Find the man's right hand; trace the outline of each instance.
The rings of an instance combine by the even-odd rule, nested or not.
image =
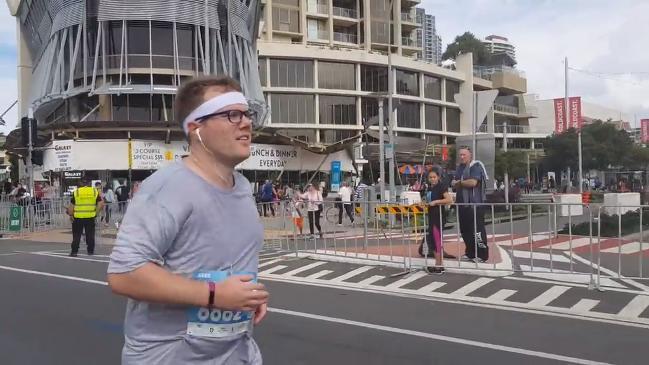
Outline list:
[[[236,275],[228,277],[226,280],[215,284],[215,301],[214,306],[221,309],[231,310],[254,311],[262,304],[267,303],[269,295],[263,284],[253,283],[253,276],[249,275]]]

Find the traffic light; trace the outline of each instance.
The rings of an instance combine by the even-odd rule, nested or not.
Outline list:
[[[29,144],[29,128],[31,123],[32,143],[35,143],[37,139],[37,124],[36,119],[31,119],[27,117],[23,117],[21,120],[21,141],[23,146],[27,147]]]
[[[41,150],[36,150],[32,151],[32,159],[31,157],[32,164],[42,166],[43,164],[44,157],[44,152]]]

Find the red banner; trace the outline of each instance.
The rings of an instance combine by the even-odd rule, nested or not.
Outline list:
[[[581,103],[581,97],[569,97],[570,112],[569,116],[570,124],[570,128],[574,128],[578,130],[582,127]]]
[[[442,148],[442,159],[443,161],[447,161],[449,156],[448,155],[448,147],[444,146]]]
[[[649,119],[642,119],[641,122],[641,139],[642,143],[649,143]]]
[[[566,124],[565,122],[565,118],[564,99],[554,99],[555,121],[555,131],[558,135],[564,132]]]

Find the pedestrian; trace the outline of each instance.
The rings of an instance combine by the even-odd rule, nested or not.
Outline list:
[[[484,165],[479,161],[474,161],[472,157],[472,150],[468,147],[461,147],[458,152],[460,159],[460,164],[457,169],[455,175],[452,185],[456,190],[456,203],[458,203],[458,209],[460,229],[466,248],[465,255],[461,258],[466,261],[485,262],[488,258],[488,251],[486,230],[484,221],[485,209],[480,204],[484,203],[485,199],[485,184],[488,179]]]
[[[296,194],[290,201],[291,215],[295,226],[299,231],[299,235],[302,236],[303,234],[303,230],[304,222],[303,215],[301,211],[302,207],[302,203]]]
[[[453,204],[453,200],[448,191],[448,187],[442,182],[442,169],[436,166],[429,171],[427,176],[428,184],[425,190],[425,201],[428,206],[427,212],[428,220],[428,231],[425,240],[428,248],[427,252],[432,253],[435,260],[435,266],[431,268],[426,268],[430,272],[440,274],[444,272],[443,261],[444,254],[442,244],[442,237],[441,233],[445,223],[444,205]],[[419,252],[422,257],[426,257],[423,251],[423,241]]]
[[[47,217],[46,224],[50,224],[52,215],[53,202],[56,197],[56,188],[52,186],[47,180],[42,188],[43,196],[42,200],[43,204],[43,208]]]
[[[315,238],[314,229],[314,224],[317,229],[319,233],[320,238],[323,238],[323,234],[321,228],[320,221],[320,217],[323,210],[323,198],[322,194],[317,186],[313,184],[308,184],[306,193],[300,195],[301,198],[307,201],[307,206],[309,226],[310,234],[311,238]]]
[[[352,190],[348,182],[344,181],[340,189],[339,193],[341,200],[341,207],[339,208],[338,225],[342,225],[343,215],[343,209],[349,218],[352,225],[354,224],[354,217],[352,205]]]
[[[105,214],[105,226],[108,226],[110,222],[113,206],[116,200],[116,198],[115,194],[109,184],[107,184],[103,192],[104,192]]]
[[[115,193],[117,197],[118,205],[118,210],[121,215],[125,213],[128,201],[130,197],[130,187],[126,184],[126,180],[123,180],[116,190]]]
[[[273,202],[274,198],[277,194],[276,190],[270,180],[266,180],[261,190],[261,200],[263,207],[263,213],[264,217],[268,217],[268,209],[270,208],[271,213],[274,218],[275,214],[275,211]]]
[[[355,190],[355,196],[356,206],[360,208],[360,202],[365,199],[364,196],[364,192],[368,187],[367,183],[366,185],[362,179],[358,184]]]
[[[175,118],[180,122],[189,142],[190,154],[184,159],[159,170],[145,180],[129,206],[118,234],[108,269],[108,283],[114,292],[129,298],[124,329],[125,342],[122,354],[122,365],[149,364],[167,365],[186,364],[200,365],[217,364],[262,364],[261,352],[252,337],[252,326],[261,322],[266,315],[268,295],[264,285],[256,283],[259,253],[263,245],[263,226],[258,217],[249,181],[234,168],[249,157],[252,134],[252,113],[238,83],[229,77],[219,76],[189,81],[178,90],[175,105]]]
[[[102,209],[104,204],[101,198],[99,191],[95,188],[91,187],[90,179],[84,178],[81,181],[81,187],[77,188],[72,195],[71,202],[67,209],[67,214],[72,218],[72,229],[73,237],[70,255],[72,257],[77,257],[80,244],[81,235],[84,234],[87,247],[87,255],[94,255],[95,245],[95,220],[97,215]]]

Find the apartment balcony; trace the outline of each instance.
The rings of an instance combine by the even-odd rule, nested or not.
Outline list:
[[[329,8],[328,4],[321,3],[317,3],[317,4],[309,6],[307,6],[307,14],[308,16],[312,16],[320,18],[327,18],[329,14]]]
[[[402,45],[403,47],[414,48],[421,48],[421,43],[417,41],[417,40],[410,37],[402,37]]]
[[[348,18],[351,19],[358,20],[358,11],[355,9],[339,7],[338,7],[333,6],[333,16],[336,17]]]
[[[506,66],[486,67],[479,67],[474,67],[474,76],[487,80],[492,81],[492,88],[500,90],[507,94],[522,94],[527,92],[527,81],[524,72]]]
[[[498,133],[501,134],[505,133],[505,129],[508,134],[529,134],[530,130],[529,126],[515,125],[507,125],[506,129],[504,125],[494,125],[494,133]],[[488,133],[488,129],[486,124],[482,124],[479,129],[479,132]]]
[[[329,32],[327,31],[319,31],[315,32],[308,32],[307,39],[308,42],[329,43]]]
[[[519,113],[519,108],[517,107],[506,105],[498,104],[494,104],[493,107],[494,111],[497,112],[514,115],[518,115]]]
[[[421,0],[402,0],[402,7],[411,7],[419,5],[421,2]]]
[[[339,42],[354,44],[358,44],[358,38],[356,34],[338,32],[334,32],[334,41]]]
[[[411,31],[422,26],[419,19],[414,15],[410,13],[401,13],[401,21],[402,29],[407,31]]]

